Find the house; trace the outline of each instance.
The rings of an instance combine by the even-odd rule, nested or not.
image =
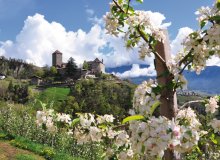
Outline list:
[[[102,61],[101,61],[97,58],[93,61],[87,61],[88,65],[88,70],[86,70],[79,68],[76,71],[76,75],[74,77],[77,79],[81,77],[85,77],[85,75],[90,74],[90,75],[94,75],[102,73],[105,73],[105,66],[102,59]],[[64,54],[57,50],[53,53],[52,54],[52,66],[56,67],[57,70],[59,74],[64,75],[65,75],[66,71],[66,67],[67,63],[63,63],[62,60],[63,59],[62,56]]]
[[[2,80],[6,78],[6,76],[0,73],[0,80]]]
[[[31,79],[31,84],[34,85],[40,85],[42,82],[42,78],[38,76],[32,76]]]
[[[94,61],[89,61],[87,62],[89,67],[89,70],[92,71],[90,72],[94,74],[101,73],[105,73],[105,65],[103,63],[103,58],[101,62],[97,57]]]

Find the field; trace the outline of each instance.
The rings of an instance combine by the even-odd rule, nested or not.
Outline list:
[[[48,88],[44,90],[41,92],[39,92],[39,95],[35,98],[45,103],[52,103],[50,102],[56,103],[61,101],[66,100],[66,99],[70,92],[70,89],[68,88],[52,87],[53,88]]]
[[[17,148],[13,146],[8,142],[10,141],[0,141],[0,159],[3,160],[44,160],[44,158],[29,151]]]

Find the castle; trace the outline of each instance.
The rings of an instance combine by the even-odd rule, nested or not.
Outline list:
[[[81,77],[87,75],[94,75],[98,74],[105,73],[105,66],[102,59],[102,61],[101,61],[97,58],[93,61],[87,61],[88,65],[88,70],[83,69],[81,68],[77,69],[77,73],[76,71],[77,77]],[[68,63],[63,63],[62,59],[62,55],[63,55],[60,51],[56,50],[53,54],[52,52],[52,66],[56,67],[57,71],[62,75],[66,74],[65,73],[66,65]]]

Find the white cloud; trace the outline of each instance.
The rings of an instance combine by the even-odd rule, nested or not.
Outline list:
[[[15,41],[10,41],[0,42],[0,55],[3,55],[7,57],[20,58],[33,63],[39,66],[43,66],[46,64],[51,65],[51,55],[56,49],[60,50],[63,54],[64,63],[70,58],[68,57],[73,57],[79,65],[85,60],[92,60],[97,57],[104,60],[106,67],[116,67],[125,65],[134,64],[131,70],[123,73],[116,73],[121,77],[126,77],[130,76],[132,77],[141,75],[146,76],[146,75],[150,76],[155,75],[153,64],[154,57],[146,58],[145,61],[139,60],[137,49],[129,50],[126,49],[122,36],[114,37],[110,35],[105,35],[106,31],[105,31],[100,23],[96,22],[92,28],[87,32],[80,29],[77,31],[67,31],[64,26],[59,23],[55,22],[49,22],[45,19],[43,15],[39,14],[35,14],[34,16],[29,16],[25,21],[23,28],[17,36]],[[179,30],[177,37],[171,42],[172,53],[176,53],[181,47],[181,43],[185,36],[192,32],[190,28],[185,27]],[[153,20],[156,25],[161,25],[165,18],[162,14],[158,13],[152,13]],[[147,64],[151,66],[144,69],[140,68],[138,64]],[[220,64],[219,61],[214,64]],[[164,25],[168,26],[169,24]]]
[[[151,65],[147,68],[140,68],[139,64],[133,64],[131,70],[123,72],[124,73],[112,73],[119,77],[124,79],[125,78],[129,78],[129,77],[133,78],[143,76],[155,76],[156,74],[156,72],[153,65]]]
[[[183,49],[183,45],[182,44],[184,40],[189,34],[193,32],[193,30],[191,28],[187,27],[182,27],[184,28],[180,28],[178,33],[176,37],[171,43],[171,51],[173,55],[176,55],[179,51]]]
[[[94,26],[96,24],[102,26],[104,25],[103,18],[99,18],[96,16],[91,16],[93,17],[88,17],[88,19]]]
[[[30,16],[25,20],[23,28],[17,36],[15,41],[6,41],[0,43],[0,55],[3,55],[7,57],[20,58],[33,63],[39,66],[43,66],[46,64],[51,65],[51,54],[57,49],[61,51],[63,55],[64,62],[68,60],[69,57],[73,57],[79,65],[85,60],[92,60],[97,57],[104,60],[106,67],[113,67],[131,64],[135,63],[138,64],[150,64],[153,62],[153,58],[148,59],[144,61],[139,60],[137,49],[131,50],[128,51],[124,46],[124,41],[122,37],[113,37],[110,35],[105,35],[106,31],[100,25],[96,24],[87,32],[80,29],[75,32],[71,31],[67,31],[60,23],[54,22],[49,22],[45,19],[43,15],[39,14],[35,14],[34,16]]]
[[[154,26],[161,27],[159,28],[165,29],[171,25],[171,22],[165,23],[162,22],[167,18],[164,16],[164,15],[158,12],[147,11],[150,16],[150,20],[153,25]]]
[[[207,62],[207,66],[220,66],[220,58],[214,55],[214,56],[211,57]]]
[[[86,7],[86,12],[88,15],[89,16],[93,16],[95,12],[94,11],[94,10],[87,8]]]
[[[4,54],[7,57],[21,58],[40,66],[47,64],[51,65],[51,53],[57,49],[64,53],[64,61],[67,61],[70,56],[74,57],[78,63],[82,63],[86,59],[91,59],[95,58],[99,48],[105,45],[105,40],[99,36],[102,32],[100,27],[96,25],[92,27],[90,31],[87,33],[79,29],[77,32],[67,31],[65,29],[62,25],[56,22],[52,22],[50,23],[44,19],[44,15],[36,14],[33,16],[29,16],[25,21],[24,27],[21,31],[17,36],[15,42],[8,41],[4,42],[1,42],[1,47],[0,54]]]

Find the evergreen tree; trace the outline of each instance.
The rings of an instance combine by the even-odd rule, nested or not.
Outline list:
[[[85,60],[83,63],[83,69],[84,69],[88,70],[89,68],[89,66],[87,62]]]
[[[14,90],[14,88],[12,80],[11,80],[8,86],[8,90],[9,92],[13,92]]]
[[[56,67],[52,66],[51,68],[50,66],[50,74],[52,75],[56,75],[57,74],[57,70]]]
[[[73,76],[76,72],[77,68],[78,68],[75,62],[74,58],[70,57],[66,66],[66,74],[69,76]]]

